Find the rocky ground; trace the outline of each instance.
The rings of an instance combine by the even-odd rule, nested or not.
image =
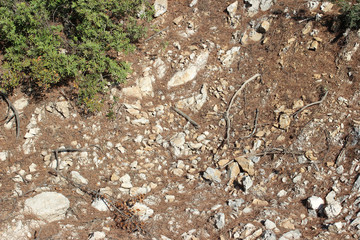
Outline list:
[[[25,90],[16,92],[8,98],[19,113],[20,133],[17,139],[15,117],[0,127],[0,213],[0,239],[244,239],[280,240],[293,239],[358,239],[360,235],[360,161],[359,141],[360,137],[359,42],[360,32],[342,30],[334,20],[338,14],[338,9],[330,3],[317,1],[259,0],[231,1],[204,0],[180,1],[160,1],[155,2],[156,17],[149,25],[149,34],[137,46],[136,52],[127,56],[118,55],[133,63],[133,71],[125,85],[111,88],[111,95],[106,97],[104,110],[93,116],[82,116],[68,93],[72,86],[59,88],[40,99],[30,98]],[[5,101],[0,103],[2,118],[6,117],[7,105]]]

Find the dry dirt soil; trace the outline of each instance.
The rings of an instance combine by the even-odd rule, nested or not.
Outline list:
[[[279,238],[288,232],[299,230],[301,237],[292,239],[359,239],[358,224],[352,224],[358,211],[358,189],[353,187],[358,175],[360,157],[357,127],[360,123],[359,54],[355,44],[360,42],[359,34],[354,30],[345,35],[345,29],[336,29],[334,20],[338,14],[336,7],[326,13],[317,8],[311,12],[306,1],[293,1],[279,0],[269,9],[248,17],[243,1],[239,1],[236,16],[231,19],[226,9],[233,1],[199,0],[195,6],[189,7],[190,1],[169,1],[167,12],[148,24],[148,35],[137,44],[137,51],[123,58],[132,63],[133,72],[126,83],[111,90],[111,95],[104,97],[104,110],[94,115],[82,115],[68,94],[70,87],[61,87],[44,94],[41,99],[34,99],[20,89],[8,98],[13,103],[20,99],[27,99],[30,103],[19,112],[20,124],[20,137],[16,139],[14,119],[0,127],[0,150],[5,156],[0,163],[0,235],[8,239],[104,239],[94,237],[95,232],[105,235],[105,239],[267,239],[265,233]],[[41,221],[38,216],[24,211],[24,201],[46,191],[62,193],[71,203],[62,220],[50,222]],[[175,73],[186,68],[204,49],[209,52],[208,60],[193,80],[176,87],[168,87],[168,82]],[[341,212],[331,216],[309,209],[306,203],[309,197],[318,196],[324,200],[331,191],[335,191],[335,200],[341,204]],[[154,76],[151,92],[136,94],[125,94],[123,89],[136,86],[144,75]],[[179,100],[198,95],[204,83],[207,88],[207,95],[199,110],[179,105]],[[243,33],[256,29],[264,21],[269,22],[269,28],[261,32],[261,39],[239,42]],[[142,203],[151,209],[149,218],[141,222],[132,208],[135,202]],[[91,206],[95,198],[103,199],[109,206],[108,211],[100,211]],[[231,59],[229,67],[224,65],[222,56],[233,47],[240,47]],[[71,170],[79,172],[89,183],[76,185],[70,174]],[[59,169],[56,173],[55,149],[83,149],[87,152],[64,152],[58,154]],[[68,102],[69,116],[65,117],[54,106],[59,102]],[[175,105],[198,124],[197,128],[172,109]],[[153,62],[161,58],[165,67],[162,78]],[[0,105],[2,119],[6,116],[7,106],[4,100]],[[276,228],[264,227],[264,220],[270,220],[276,224]],[[127,173],[130,177],[129,187],[120,178]],[[237,207],[231,207],[231,201],[242,199]],[[260,75],[244,85],[255,73]],[[340,221],[341,228],[334,227]]]

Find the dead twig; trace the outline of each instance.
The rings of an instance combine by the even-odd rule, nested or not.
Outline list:
[[[293,115],[294,118],[296,118],[298,114],[299,113],[307,108],[312,106],[314,105],[321,104],[325,99],[328,93],[328,91],[326,91],[324,95],[320,101],[314,102],[307,105],[296,111]]]
[[[19,115],[16,109],[12,104],[10,100],[8,98],[6,94],[0,91],[0,96],[4,99],[8,106],[8,108],[10,108],[13,112],[14,116],[11,117],[10,119],[12,119],[15,115],[16,127],[16,138],[19,138],[20,132],[20,120]]]
[[[197,129],[200,127],[199,124],[198,124],[187,115],[177,108],[175,107],[171,107],[174,111],[183,117],[188,121]]]
[[[242,85],[235,93],[232,97],[230,101],[224,116],[226,123],[226,132],[225,137],[220,146],[220,147],[224,145],[225,143],[226,142],[229,146],[229,139],[231,126],[231,122],[229,117],[229,113],[235,99],[239,93],[243,90],[246,85],[247,84],[255,79],[260,76],[261,76],[260,74],[256,74],[250,78],[243,83]]]
[[[255,115],[254,126],[252,132],[248,135],[244,137],[242,137],[238,140],[240,140],[246,139],[252,137],[255,133],[257,128],[258,114],[258,109],[255,110]]]
[[[144,42],[148,42],[150,40],[164,31],[165,31],[170,27],[167,27],[154,34],[144,41]]]

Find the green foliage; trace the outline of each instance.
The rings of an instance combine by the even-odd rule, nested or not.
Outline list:
[[[349,0],[332,0],[339,6],[340,6],[342,14],[342,20],[346,28],[356,29],[360,29],[360,0],[353,1]]]
[[[10,1],[0,0],[0,34],[1,50],[4,54],[0,72],[0,88],[10,90],[24,83],[42,89],[47,89],[59,84],[72,83],[75,92],[79,98],[79,103],[84,104],[89,111],[97,111],[101,105],[101,93],[105,93],[109,85],[123,82],[130,71],[130,67],[128,63],[118,57],[118,51],[127,53],[135,49],[133,43],[143,37],[146,29],[138,23],[143,19],[150,20],[152,13],[148,1],[144,0],[45,0]]]

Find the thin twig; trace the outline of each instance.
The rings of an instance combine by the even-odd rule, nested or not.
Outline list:
[[[221,145],[219,146],[223,146],[225,142],[229,145],[229,139],[231,124],[231,122],[229,118],[229,112],[232,106],[235,99],[239,93],[243,90],[246,85],[247,84],[255,79],[260,76],[260,74],[256,74],[250,78],[243,83],[241,87],[237,90],[231,99],[224,116],[226,123],[226,134],[224,139]]]
[[[171,107],[173,110],[183,117],[188,121],[197,129],[200,127],[199,124],[198,124],[187,115],[177,108],[175,107]]]
[[[255,133],[257,128],[258,114],[258,109],[256,109],[255,114],[254,126],[252,131],[248,136],[242,137],[241,136],[240,140],[246,139],[252,137]]]
[[[325,99],[328,93],[328,91],[326,91],[326,92],[320,101],[314,102],[307,105],[296,111],[293,115],[294,118],[296,118],[298,113],[299,113],[307,108],[317,104],[321,104]]]
[[[144,41],[145,42],[149,41],[150,40],[164,31],[166,31],[169,27],[169,26],[165,28],[154,34]]]
[[[20,132],[20,122],[19,115],[16,109],[12,104],[8,98],[6,94],[0,91],[0,96],[5,100],[8,105],[8,106],[13,112],[15,117],[16,123],[16,138],[19,138]]]

